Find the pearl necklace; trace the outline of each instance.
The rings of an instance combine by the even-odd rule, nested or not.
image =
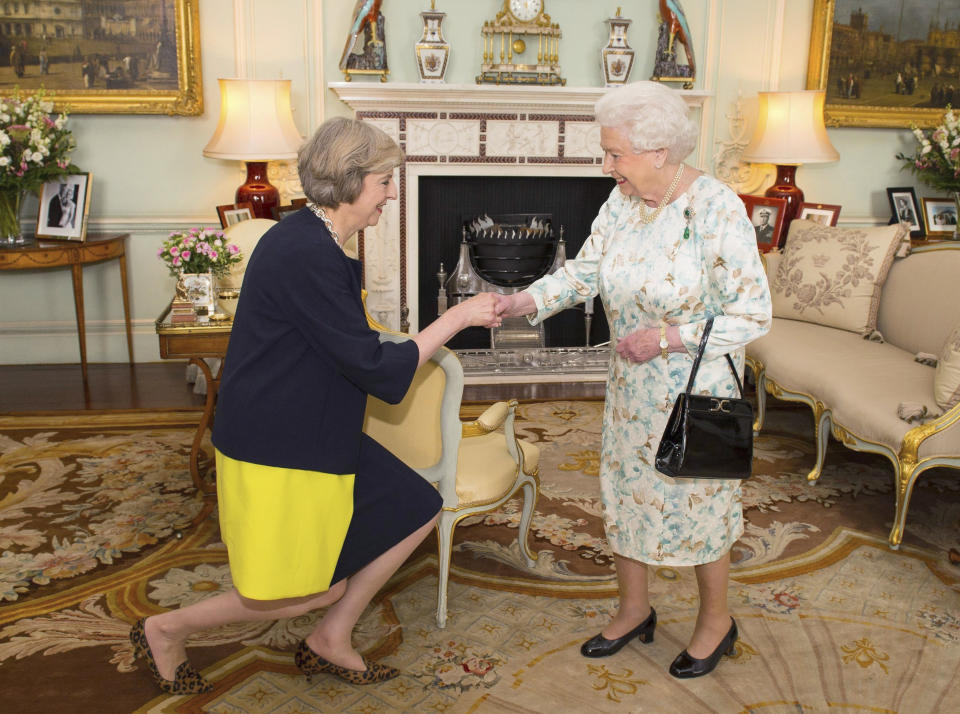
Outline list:
[[[339,247],[341,244],[341,240],[338,232],[334,228],[332,222],[326,214],[323,208],[312,203],[308,204],[308,206],[311,211],[323,222],[328,231]]]
[[[639,219],[642,224],[648,224],[653,222],[659,215],[670,200],[679,183],[684,170],[684,164],[681,163],[677,172],[663,197],[654,211],[647,214],[647,208],[645,203],[641,197],[639,204]]]

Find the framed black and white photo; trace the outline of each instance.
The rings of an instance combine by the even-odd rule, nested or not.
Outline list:
[[[86,234],[86,221],[89,209],[91,173],[81,173],[68,175],[44,184],[41,189],[36,234],[38,238],[84,241]]]
[[[924,230],[916,194],[913,187],[887,187],[887,192],[892,214],[891,223],[902,222],[909,224],[912,238],[918,238],[924,236]]]
[[[763,253],[777,248],[782,244],[784,220],[787,206],[787,199],[773,197],[739,194],[739,196],[744,203],[748,217],[753,225],[756,234],[758,249]]]
[[[932,237],[952,237],[957,229],[957,207],[953,199],[947,198],[929,198],[923,197],[922,202],[924,222],[927,236]]]

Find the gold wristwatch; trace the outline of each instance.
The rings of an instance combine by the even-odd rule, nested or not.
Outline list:
[[[667,360],[669,344],[666,333],[666,325],[662,323],[659,325],[660,335],[659,346],[661,350],[661,357]]]

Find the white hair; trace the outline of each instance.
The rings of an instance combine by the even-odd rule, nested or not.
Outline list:
[[[689,118],[687,102],[677,92],[659,83],[650,81],[639,81],[613,89],[602,96],[595,104],[595,116],[601,127],[616,129],[622,132],[636,152],[660,149],[667,149],[669,163],[679,163],[690,154],[696,145],[698,126]]]

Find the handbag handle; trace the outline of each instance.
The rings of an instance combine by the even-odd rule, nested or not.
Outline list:
[[[686,393],[690,394],[693,388],[695,379],[705,350],[709,334],[712,328],[714,320],[713,315],[707,320],[694,361],[685,391]],[[742,383],[729,354],[724,354],[735,380],[740,394],[740,399],[744,398]]]

